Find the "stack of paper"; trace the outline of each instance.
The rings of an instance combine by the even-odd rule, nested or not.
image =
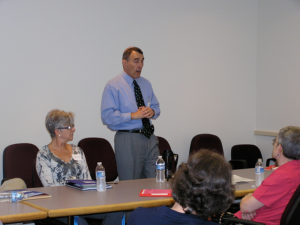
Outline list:
[[[237,175],[233,175],[232,178],[232,183],[234,184],[246,182],[246,183],[251,181],[255,181],[253,179],[245,178]]]

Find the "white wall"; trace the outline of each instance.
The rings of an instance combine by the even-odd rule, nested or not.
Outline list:
[[[47,112],[54,108],[74,111],[77,131],[74,140],[75,144],[83,137],[96,136],[107,138],[112,144],[114,134],[103,125],[100,119],[100,106],[101,94],[106,82],[121,71],[121,56],[125,47],[136,45],[144,49],[145,61],[143,75],[151,81],[155,92],[161,104],[161,115],[154,123],[156,127],[156,134],[168,139],[174,151],[179,154],[181,162],[187,159],[190,140],[196,134],[209,132],[217,134],[222,140],[225,150],[225,156],[229,159],[231,145],[238,143],[255,143],[254,131],[256,119],[256,75],[257,45],[257,1],[249,0],[245,1],[235,0],[151,0],[104,1],[88,0],[25,0],[0,0],[0,101],[1,109],[0,126],[1,138],[0,147],[1,151],[9,144],[21,142],[31,142],[40,147],[50,142],[50,138],[44,126],[44,119]]]
[[[258,46],[257,97],[257,111],[256,128],[262,130],[272,130],[277,131],[281,128],[288,125],[293,125],[300,126],[300,103],[299,99],[300,93],[300,65],[299,61],[300,57],[300,28],[299,24],[300,18],[300,0],[294,0],[282,1],[280,0],[266,0],[259,1],[258,28]],[[264,150],[264,155],[269,157],[272,151],[272,147],[271,143],[272,137],[263,137],[257,137],[256,143]]]

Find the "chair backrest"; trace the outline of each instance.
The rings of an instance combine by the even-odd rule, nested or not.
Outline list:
[[[3,152],[3,180],[7,180],[13,178],[19,178],[23,179],[26,184],[28,188],[35,187],[41,187],[43,186],[37,174],[36,169],[36,156],[39,150],[35,145],[28,143],[20,143],[16,144],[13,144],[6,147]]]
[[[281,218],[280,225],[284,225],[299,224],[300,218],[300,184],[291,198],[284,211]]]
[[[78,145],[83,151],[85,155],[86,159],[89,169],[91,177],[95,180],[95,170],[97,163],[98,162],[102,162],[103,165],[105,169],[106,175],[106,179],[107,181],[111,181],[115,180],[118,176],[117,167],[114,151],[111,145],[106,139],[102,138],[94,137],[96,138],[90,137],[92,138],[85,138],[79,141]]]
[[[171,150],[171,148],[169,142],[164,138],[159,136],[155,136],[158,138],[158,143],[159,147],[160,155],[163,155],[163,152],[168,149]]]
[[[239,169],[243,169],[248,168],[248,164],[246,160],[239,159],[241,160],[230,160],[229,163],[230,163],[233,170]]]
[[[254,168],[258,158],[262,158],[262,155],[260,150],[256,145],[250,144],[240,144],[232,146],[231,151],[231,159],[234,160],[246,160],[248,165],[247,169],[248,168]]]
[[[220,154],[224,156],[224,153],[222,143],[219,137],[213,134],[198,134],[192,138],[190,148],[189,155],[190,155],[202,149],[206,149],[211,150]]]
[[[174,154],[174,153],[171,148],[169,143],[165,138],[158,136],[157,135],[159,148],[160,154],[161,155],[162,155],[164,160],[166,163],[166,167],[171,169],[171,170],[173,174],[176,172],[178,160],[178,154]]]

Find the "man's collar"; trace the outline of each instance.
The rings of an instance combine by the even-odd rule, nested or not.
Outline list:
[[[138,81],[140,78],[134,79],[125,72],[123,71],[122,75],[128,84],[132,84],[133,83],[133,79],[134,80]]]

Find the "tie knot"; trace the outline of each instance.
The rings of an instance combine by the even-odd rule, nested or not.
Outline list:
[[[134,86],[138,86],[137,82],[135,81],[137,80],[133,80],[133,82]]]

